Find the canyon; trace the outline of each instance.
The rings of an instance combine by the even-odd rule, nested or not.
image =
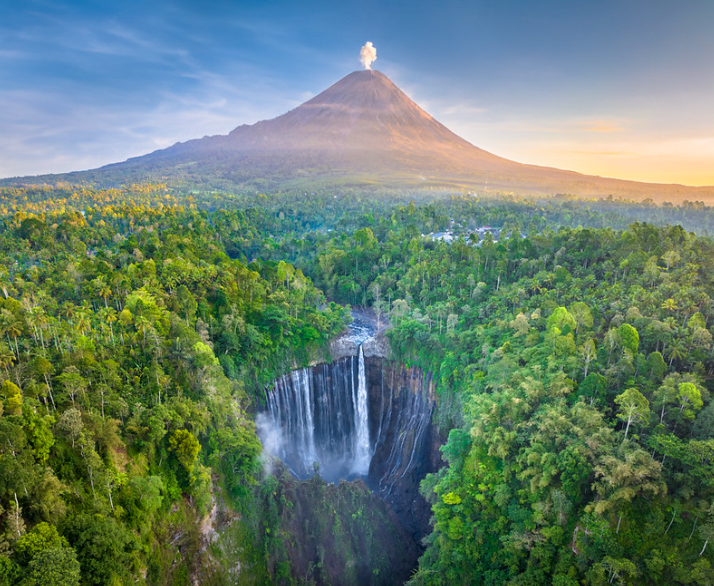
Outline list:
[[[299,507],[302,523],[291,522],[297,527],[316,517],[314,509],[324,505],[310,498],[310,486],[322,486],[322,495],[330,493],[339,501],[339,492],[357,493],[370,507],[383,512],[379,528],[368,531],[379,544],[384,536],[398,534],[402,547],[397,560],[391,560],[390,565],[395,571],[394,576],[382,575],[381,584],[402,583],[406,566],[416,567],[417,558],[423,551],[422,540],[429,532],[430,506],[419,492],[419,483],[428,473],[437,471],[441,464],[439,447],[443,442],[431,420],[436,404],[433,378],[430,373],[389,360],[389,345],[381,333],[373,337],[358,326],[332,343],[333,361],[295,370],[278,379],[266,392],[266,405],[256,417],[259,434],[266,450],[279,459],[295,480],[283,479],[293,496],[301,501]],[[326,555],[324,542],[320,554],[316,541],[313,561],[303,546],[290,557],[294,562],[306,566]],[[344,569],[335,564],[335,577],[344,580]],[[293,576],[302,568],[293,568]],[[303,545],[309,538],[304,534]]]

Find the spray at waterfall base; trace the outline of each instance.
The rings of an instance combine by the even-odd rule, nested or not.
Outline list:
[[[430,397],[431,377],[416,369],[407,369],[376,356],[365,355],[362,339],[354,355],[343,357],[331,363],[293,371],[277,380],[272,388],[266,390],[267,409],[257,417],[259,433],[266,451],[281,459],[296,478],[305,479],[315,474],[315,463],[321,477],[330,482],[364,477],[372,489],[386,495],[392,492],[395,483],[408,481],[416,486],[421,478],[435,467],[432,455],[434,434],[431,423],[434,401]]]

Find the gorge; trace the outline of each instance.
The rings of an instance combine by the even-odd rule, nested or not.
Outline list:
[[[389,350],[385,337],[362,327],[359,322],[332,344],[333,361],[295,370],[279,378],[266,392],[265,409],[257,415],[259,435],[266,451],[279,458],[296,479],[303,481],[319,476],[328,483],[336,485],[331,491],[365,489],[363,496],[377,508],[388,504],[389,514],[401,536],[404,548],[414,563],[422,550],[421,540],[429,531],[430,506],[419,493],[419,483],[427,474],[438,469],[441,460],[438,448],[442,442],[432,422],[435,401],[433,377],[419,369],[392,362],[387,358]],[[385,575],[380,583],[401,583],[402,577]],[[306,517],[312,517],[310,510],[304,510]]]

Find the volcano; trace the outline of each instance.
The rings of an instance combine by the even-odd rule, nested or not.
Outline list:
[[[170,174],[177,168],[197,167],[189,173],[207,172],[225,177],[278,179],[287,180],[311,176],[329,180],[349,179],[393,183],[451,182],[470,178],[480,180],[473,174],[503,172],[520,165],[491,154],[472,145],[435,120],[404,94],[392,81],[379,71],[366,70],[351,73],[317,96],[276,119],[240,126],[225,136],[207,137],[182,143],[102,169],[149,169]]]
[[[205,187],[239,189],[285,189],[309,187],[372,186],[377,185],[390,188],[448,188],[479,189],[548,194],[561,193],[601,197],[609,195],[639,199],[647,197],[658,200],[680,201],[684,199],[714,201],[714,187],[687,187],[679,185],[654,184],[589,176],[574,172],[519,163],[494,155],[469,143],[438,122],[411,100],[387,77],[379,71],[367,70],[351,73],[309,101],[274,119],[237,127],[227,135],[210,136],[177,144],[162,150],[90,171],[53,176],[53,180],[90,181],[104,185],[122,184],[130,181],[161,180]]]

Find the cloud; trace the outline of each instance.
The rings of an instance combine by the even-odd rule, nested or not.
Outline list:
[[[465,103],[461,103],[459,104],[451,105],[439,108],[439,115],[444,116],[452,116],[457,115],[461,116],[474,115],[474,116],[487,113],[488,109],[471,104]]]
[[[547,149],[548,152],[561,155],[578,155],[599,157],[603,156],[610,157],[635,156],[637,154],[632,151],[616,150],[600,150],[596,149],[588,150],[581,150],[569,148],[557,149],[556,147],[551,149]],[[535,148],[531,150],[535,153]]]
[[[0,90],[0,101],[4,106],[0,111],[0,154],[0,177],[69,172],[93,168],[150,152],[179,142],[211,134],[226,134],[239,125],[277,116],[296,106],[297,100],[283,98],[284,93],[271,78],[251,77],[251,85],[236,83],[235,78],[203,72],[196,81],[196,87],[187,92],[166,90],[149,98],[148,103],[134,99],[114,101],[110,104],[90,93],[83,96],[64,91],[26,90]],[[255,91],[265,97],[260,103],[254,100]]]

